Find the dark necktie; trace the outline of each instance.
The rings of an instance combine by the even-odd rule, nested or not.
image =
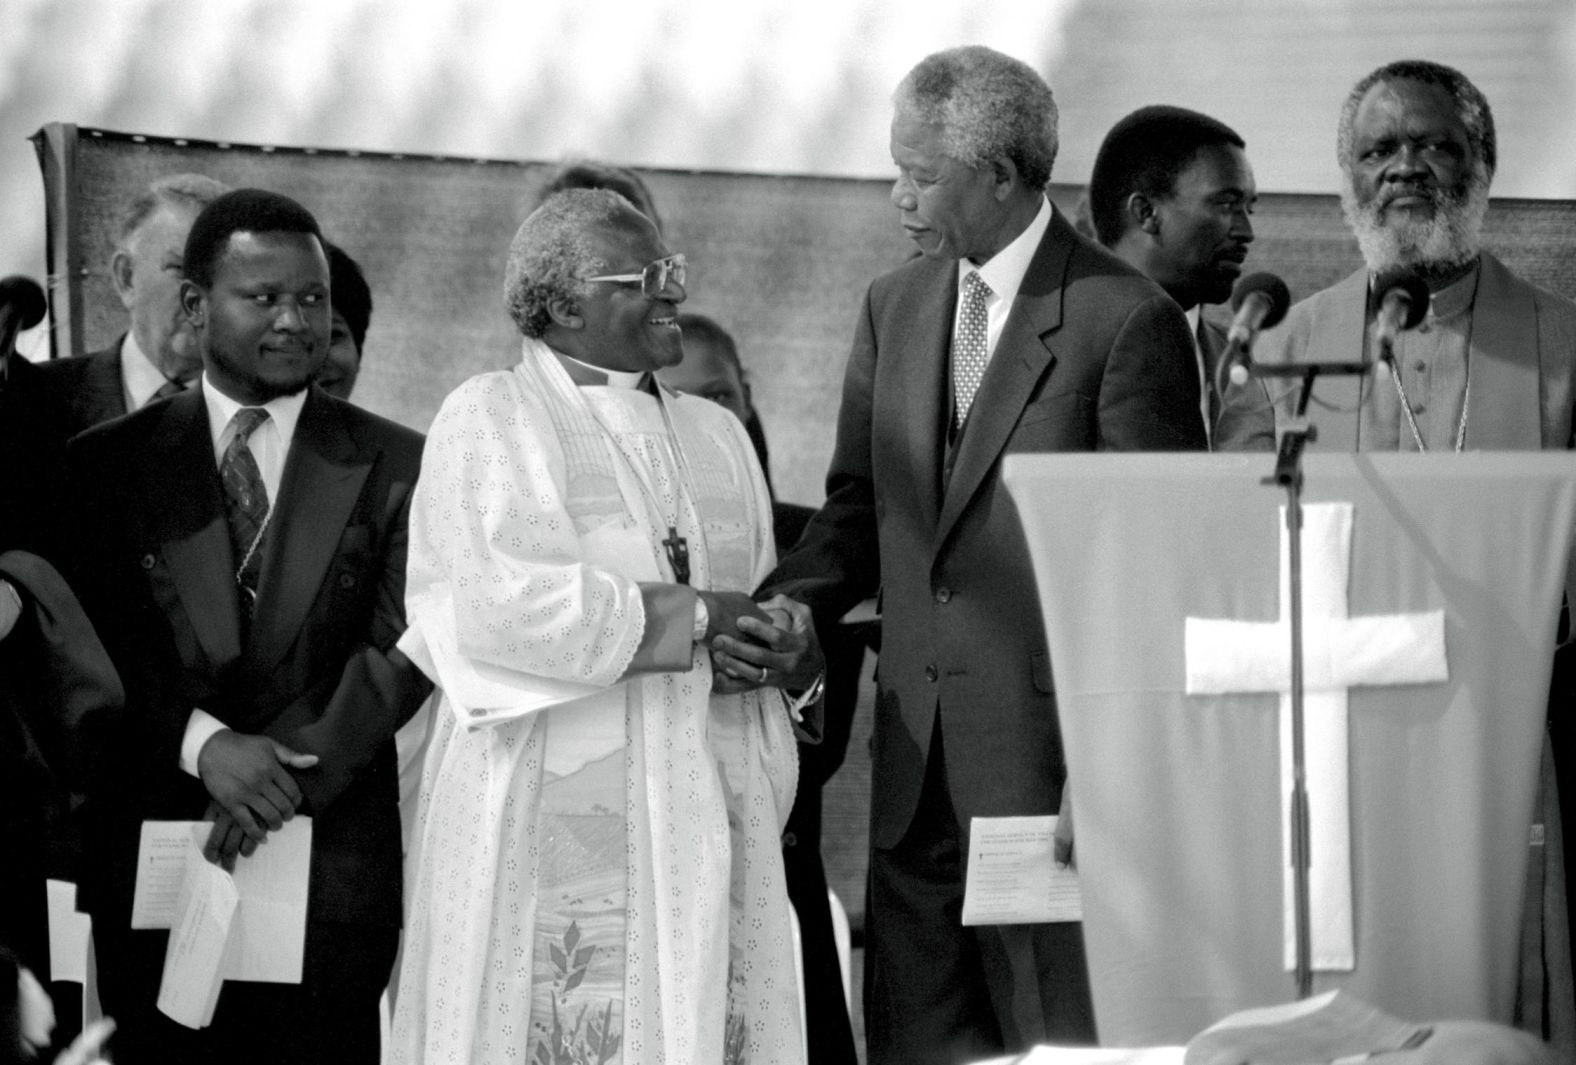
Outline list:
[[[182,393],[185,389],[181,382],[167,379],[153,394],[148,401],[150,403],[157,400],[167,398]]]
[[[952,364],[955,410],[955,427],[962,428],[986,367],[988,318],[986,305],[992,291],[976,271],[965,277],[963,304],[953,339]]]
[[[270,505],[258,465],[249,445],[249,437],[270,416],[264,408],[243,407],[233,417],[234,434],[220,461],[220,474],[225,494],[226,514],[236,564],[235,577],[241,596],[243,622],[249,621],[253,612],[261,560],[261,542],[268,520]]]

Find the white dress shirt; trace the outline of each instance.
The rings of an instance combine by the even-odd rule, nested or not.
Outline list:
[[[959,291],[952,332],[956,335],[964,305],[963,286],[968,273],[977,271],[991,292],[987,305],[986,366],[993,353],[1024,277],[1050,223],[1052,212],[1049,201],[1042,198],[1039,211],[1022,233],[984,264],[978,266],[967,260],[960,260],[957,281]]]
[[[128,331],[121,346],[121,378],[123,389],[123,401],[128,412],[137,410],[152,400],[157,390],[169,383],[168,379],[139,346],[133,332]]]
[[[1209,375],[1201,338],[1202,306],[1195,304],[1192,308],[1185,310],[1184,314],[1189,324],[1195,352],[1200,401],[1200,409],[1206,437],[1210,450],[1213,450],[1213,429],[1210,418],[1210,386]]]

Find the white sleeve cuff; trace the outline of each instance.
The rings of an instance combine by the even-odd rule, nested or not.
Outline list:
[[[825,688],[825,670],[823,669],[817,676],[810,688],[796,696],[785,692],[789,702],[789,709],[792,720],[797,723],[801,723],[803,719],[803,711],[817,702],[823,697]]]
[[[182,742],[180,754],[180,769],[194,777],[199,776],[198,767],[198,757],[204,745],[214,734],[228,728],[222,722],[200,709],[193,709],[190,715]]]

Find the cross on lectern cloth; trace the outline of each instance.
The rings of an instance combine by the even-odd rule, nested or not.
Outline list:
[[[1350,617],[1347,602],[1354,506],[1347,502],[1305,505],[1302,545],[1305,766],[1309,801],[1311,966],[1322,971],[1349,971],[1355,967],[1348,780],[1348,688],[1359,686],[1437,683],[1447,680],[1443,611]],[[1295,968],[1294,881],[1290,863],[1289,813],[1293,776],[1291,730],[1288,530],[1282,505],[1280,527],[1279,621],[1264,623],[1186,617],[1185,625],[1186,693],[1192,695],[1279,691],[1280,697],[1281,830],[1283,843],[1285,968]]]

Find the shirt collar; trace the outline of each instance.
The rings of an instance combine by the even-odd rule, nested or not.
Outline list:
[[[122,343],[121,358],[123,389],[128,411],[136,410],[145,405],[168,380],[137,342],[134,332],[128,330]]]
[[[651,378],[646,371],[623,371],[613,370],[587,363],[549,347],[549,351],[565,364],[572,380],[580,387],[605,387],[635,391],[650,391],[646,384]]]
[[[1431,294],[1430,303],[1430,315],[1437,319],[1444,319],[1466,312],[1473,306],[1479,277],[1481,259],[1467,273],[1444,288]]]
[[[208,414],[210,433],[215,452],[219,453],[219,440],[238,410],[246,406],[220,391],[214,384],[205,369],[202,378],[202,393]],[[288,447],[306,399],[308,388],[293,394],[277,397],[262,405],[268,412],[280,435],[280,439]]]
[[[1013,300],[1022,284],[1028,268],[1050,224],[1052,213],[1049,201],[1042,196],[1038,212],[1031,222],[1016,238],[985,263],[976,268],[966,260],[960,260],[958,280],[960,287],[967,274],[976,270],[992,292],[992,300]]]
[[[1429,316],[1436,319],[1447,318],[1468,310],[1474,305],[1477,286],[1481,271],[1482,260],[1480,255],[1468,271],[1455,281],[1439,291],[1430,293]],[[1368,289],[1371,314],[1373,311],[1373,300],[1376,294],[1374,290],[1378,276],[1370,270],[1368,278]]]

